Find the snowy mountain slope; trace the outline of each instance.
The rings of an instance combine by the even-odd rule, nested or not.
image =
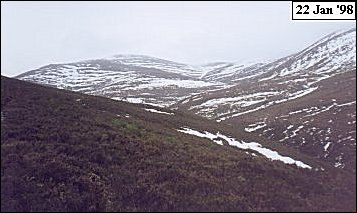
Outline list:
[[[174,68],[167,65],[158,65],[158,62],[165,62],[164,60],[154,59],[152,67],[149,64],[150,57],[146,58],[145,63],[142,55],[140,63],[137,56],[128,56],[124,59],[117,56],[113,59],[106,59],[82,61],[76,63],[48,65],[32,71],[17,76],[18,79],[54,86],[58,88],[82,92],[88,94],[99,95],[115,99],[125,100],[137,103],[149,103],[164,106],[168,106],[193,93],[198,93],[205,90],[218,88],[223,86],[223,83],[218,83],[199,80],[199,79],[183,75],[174,72]]]
[[[177,104],[178,107],[215,120],[244,126],[247,132],[256,132],[265,137],[292,145],[315,157],[324,158],[337,167],[346,167],[355,171],[355,155],[350,152],[342,157],[344,152],[340,146],[353,147],[347,150],[355,150],[356,133],[350,128],[355,128],[355,105],[356,97],[355,93],[356,63],[356,30],[352,29],[344,32],[334,33],[326,37],[300,52],[262,66],[257,72],[263,74],[238,81],[236,85],[228,88],[197,94],[183,100]],[[306,117],[314,121],[311,128],[321,126],[318,122],[330,122],[343,119],[346,123],[336,125],[329,123],[317,132],[309,132],[314,137],[307,137],[305,133],[307,123],[312,121],[299,118],[300,113],[306,113]],[[330,94],[330,101],[320,102],[326,94]],[[300,109],[295,109],[292,103],[302,102]],[[325,120],[318,119],[322,115],[331,119]],[[332,154],[326,155],[325,149],[330,149]],[[342,141],[349,140],[348,146]],[[338,134],[332,139],[331,134]],[[341,101],[331,101],[340,99],[344,97]],[[300,148],[303,143],[305,148]],[[314,97],[314,99],[307,98]]]
[[[209,65],[196,67],[142,55],[117,55],[112,57],[95,60],[89,60],[65,64],[54,64],[42,67],[22,74],[16,77],[19,79],[52,86],[62,89],[83,92],[87,94],[99,95],[119,100],[124,100],[136,103],[146,103],[163,106],[169,106],[193,94],[198,94],[202,92],[224,88],[235,83],[229,79],[236,78],[245,78],[256,75],[255,71],[261,64],[245,64],[222,63],[224,67],[211,66]]]
[[[242,78],[237,80],[235,86],[220,90],[212,91],[192,96],[182,101],[179,105],[196,113],[221,121],[233,116],[234,117],[284,102],[299,98],[312,92],[318,88],[318,84],[321,80],[329,78],[337,74],[354,70],[356,66],[356,30],[354,29],[344,32],[331,34],[302,51],[298,53],[278,60],[262,66],[254,71],[257,75],[247,78]]]
[[[336,70],[347,70],[354,66],[356,62],[354,57],[355,53],[355,29],[345,32],[332,34],[319,41],[302,51],[294,55],[286,57],[270,63],[228,63],[224,62],[214,63],[196,67],[170,61],[142,55],[118,55],[105,59],[83,61],[75,63],[50,65],[19,75],[18,78],[39,83],[46,84],[75,91],[80,91],[90,94],[102,95],[107,97],[143,103],[159,104],[163,106],[169,106],[193,94],[197,94],[203,91],[211,90],[230,85],[239,84],[243,81],[281,81],[281,84],[297,81],[305,82],[305,87],[309,87],[318,81],[333,75]],[[293,90],[280,91],[288,97],[299,91]],[[254,101],[263,102],[259,99]]]
[[[211,81],[217,81],[221,82],[230,83],[240,80],[246,79],[248,78],[252,78],[261,74],[263,74],[263,70],[259,69],[265,65],[265,63],[257,62],[238,62],[236,63],[214,63],[206,65],[205,64],[202,68],[204,71],[202,75],[201,74],[201,79]]]
[[[196,78],[202,75],[201,71],[202,72],[199,67],[196,67],[185,64],[175,62],[153,57],[142,55],[116,55],[105,59],[109,60],[115,63],[139,67],[159,69],[160,70],[165,71],[169,73],[176,73],[182,75]]]
[[[355,56],[356,48],[355,41],[356,33],[355,29],[345,31],[335,32],[325,37],[301,51],[295,54],[270,62],[264,62],[226,63],[225,62],[213,63],[202,66],[203,70],[202,79],[219,81],[229,83],[247,79],[262,81],[269,80],[275,78],[305,74],[326,75],[341,71],[341,67],[349,68],[355,66],[356,62]]]
[[[265,138],[284,144],[295,147],[301,151],[317,158],[324,159],[332,165],[339,168],[344,168],[355,172],[356,166],[356,71],[351,71],[335,75],[328,79],[322,80],[316,90],[300,98],[274,105],[260,110],[245,114],[240,115],[239,117],[226,120],[229,123],[234,123],[245,126],[245,130],[249,132],[253,132]]]
[[[311,45],[305,49],[295,54],[282,59],[277,63],[273,63],[263,68],[270,72],[266,72],[267,78],[276,75],[276,78],[281,77],[294,76],[309,75],[313,74],[322,76],[327,75],[331,75],[348,70],[356,66],[356,28],[345,31],[332,33]]]

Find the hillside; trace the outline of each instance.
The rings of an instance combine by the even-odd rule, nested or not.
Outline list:
[[[1,77],[1,211],[356,211],[356,180],[354,175],[295,152],[287,147],[272,145],[267,141],[258,141],[260,137],[224,123],[219,123],[188,113],[139,104],[134,104],[47,87],[4,77]],[[279,151],[274,153],[275,160],[270,160],[269,149]]]
[[[219,122],[224,122],[236,125],[244,126],[247,132],[255,132],[266,138],[285,145],[294,147],[311,156],[322,159],[334,166],[352,172],[356,172],[356,40],[356,29],[333,33],[323,38],[310,46],[299,52],[263,66],[259,69],[261,74],[241,79],[235,85],[225,88],[201,93],[180,101],[175,106],[215,120]]]
[[[149,103],[153,105],[166,106],[171,105],[192,94],[212,89],[222,88],[224,83],[205,81],[199,79],[195,70],[189,66],[178,63],[146,56],[136,55],[119,55],[107,58],[83,61],[65,64],[52,64],[22,74],[16,77],[19,79],[56,87],[57,88],[75,91],[93,95],[98,95],[118,100],[122,100],[134,103]]]
[[[261,136],[261,140],[268,140],[286,146],[292,147],[315,158],[321,159],[333,166],[354,173],[356,169],[356,86],[356,28],[350,30],[335,32],[328,35],[296,53],[270,62],[219,62],[198,66],[192,66],[170,61],[142,55],[118,55],[108,58],[63,64],[48,65],[19,75],[19,79],[74,91],[137,103],[143,103],[191,112],[219,122],[238,126],[250,133],[254,132]]]

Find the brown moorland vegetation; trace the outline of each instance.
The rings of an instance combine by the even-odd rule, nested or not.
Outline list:
[[[206,139],[180,133],[175,130],[183,126],[212,131],[227,128],[227,131],[235,131],[236,136],[243,132],[196,116],[178,111],[173,115],[158,114],[145,111],[148,106],[128,103],[51,88],[2,77],[1,84],[1,211],[356,211],[356,180],[354,175],[338,169],[326,167],[325,172],[305,169],[275,161],[270,161],[259,155],[255,157],[236,148],[228,146],[221,146]]]

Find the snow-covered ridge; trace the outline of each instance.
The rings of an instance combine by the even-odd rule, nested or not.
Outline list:
[[[354,70],[356,65],[356,29],[335,33],[328,36],[317,42],[299,53],[283,58],[269,64],[264,65],[250,75],[243,77],[233,78],[232,82],[239,80],[247,80],[251,81],[251,88],[247,88],[243,91],[232,95],[229,91],[225,91],[232,97],[224,98],[229,95],[225,95],[221,98],[213,95],[211,100],[206,97],[202,97],[206,103],[194,102],[189,109],[194,111],[201,115],[211,118],[218,118],[219,121],[253,112],[274,105],[300,98],[313,92],[319,88],[318,83],[323,80],[327,79],[343,72]],[[270,87],[269,84],[278,87],[281,93],[277,98],[267,96],[260,99],[246,99],[240,100],[239,96],[242,94],[265,91]],[[254,88],[254,82],[260,82],[260,88]],[[254,104],[255,108],[249,107]],[[219,75],[215,73],[211,75]],[[248,101],[246,105],[244,101]],[[188,105],[191,103],[187,101]]]
[[[234,146],[238,148],[246,150],[248,149],[256,151],[261,154],[267,158],[272,160],[276,160],[284,162],[286,164],[294,164],[302,168],[312,169],[312,167],[300,161],[295,160],[289,157],[283,156],[278,153],[278,152],[262,147],[261,144],[254,142],[250,142],[248,143],[243,141],[239,141],[231,137],[222,134],[218,132],[215,134],[209,133],[211,132],[206,131],[203,133],[186,127],[182,128],[177,130],[177,131],[188,134],[195,135],[195,136],[200,137],[207,138],[220,145],[224,145],[223,144],[222,140],[226,141],[229,145]]]
[[[240,62],[238,63],[222,63],[206,65],[201,67],[202,72],[201,79],[208,80],[210,81],[213,80],[221,82],[231,82],[252,78],[258,76],[263,73],[263,71],[259,69],[261,68],[267,63],[257,62]]]
[[[123,64],[107,60],[90,60],[76,63],[48,65],[21,75],[18,77],[22,80],[30,81],[42,84],[55,86],[60,89],[66,89],[74,91],[81,92],[93,95],[99,95],[115,99],[138,103],[143,103],[165,107],[175,103],[193,93],[209,89],[217,89],[225,84],[205,81],[158,69],[152,69],[145,67],[141,67]]]
[[[187,76],[194,77],[200,77],[202,74],[201,68],[185,64],[175,62],[158,58],[142,55],[113,55],[115,56],[105,58],[103,59],[109,60],[116,63],[127,65],[140,67],[160,69],[161,70],[172,73],[176,73]]]
[[[300,72],[304,70],[310,70],[317,74],[327,74],[339,69],[344,66],[352,65],[356,66],[356,30],[354,29],[338,33],[334,33],[322,39],[317,42],[294,56],[294,62],[289,66],[281,70],[279,76],[293,75]]]

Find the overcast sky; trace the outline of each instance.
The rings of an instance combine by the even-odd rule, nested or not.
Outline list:
[[[356,22],[291,22],[290,2],[140,2],[7,2],[1,1],[1,75],[13,76],[50,63],[71,62],[80,60],[106,57],[117,54],[142,54],[195,65],[217,61],[230,61],[235,62],[257,60],[268,60],[285,56],[303,49],[320,38],[336,30],[353,28]]]

